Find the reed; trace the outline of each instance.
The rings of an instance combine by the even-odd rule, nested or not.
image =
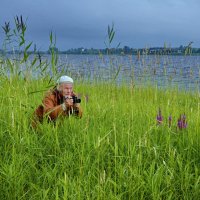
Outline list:
[[[115,199],[199,199],[199,164],[200,158],[198,153],[199,149],[199,109],[198,94],[187,94],[171,90],[161,91],[151,87],[146,88],[136,87],[132,89],[124,85],[118,86],[110,84],[92,84],[84,83],[75,85],[75,89],[82,94],[82,105],[85,113],[81,120],[71,117],[57,123],[56,126],[46,123],[42,124],[37,132],[30,128],[30,119],[35,108],[41,101],[45,88],[48,88],[48,81],[44,79],[27,81],[23,79],[11,78],[1,78],[1,87],[0,138],[1,158],[0,175],[0,199]],[[168,127],[168,119],[164,116],[163,125],[157,125],[156,118],[158,107],[162,109],[162,116],[173,115],[172,127]],[[177,129],[177,119],[182,112],[187,113],[188,125],[187,129],[181,130]],[[44,91],[33,93],[31,91]]]

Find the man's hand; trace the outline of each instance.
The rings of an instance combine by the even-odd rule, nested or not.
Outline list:
[[[70,97],[66,97],[65,100],[65,102],[64,102],[66,106],[66,108],[70,108],[73,107],[73,99]]]

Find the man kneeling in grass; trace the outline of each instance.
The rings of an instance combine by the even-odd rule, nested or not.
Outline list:
[[[35,110],[34,115],[34,119],[32,125],[34,127],[36,127],[38,122],[42,122],[44,117],[47,116],[48,120],[48,121],[52,121],[55,122],[58,117],[61,116],[67,116],[74,115],[80,117],[82,117],[82,110],[80,104],[81,100],[77,98],[76,94],[73,91],[73,80],[71,77],[67,76],[62,76],[58,79],[57,84],[57,86],[50,90],[46,95],[43,100],[41,105]]]

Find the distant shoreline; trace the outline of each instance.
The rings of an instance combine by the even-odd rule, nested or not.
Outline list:
[[[123,53],[125,52],[117,53],[116,52],[112,53],[112,52],[108,54],[109,53],[96,52],[92,52],[82,53],[78,52],[64,51],[58,51],[54,53],[58,54],[73,55],[117,55],[124,56],[128,55],[143,56],[147,56],[149,55],[156,56],[154,55],[159,56],[200,56],[200,52],[196,53],[184,54],[186,53],[165,53],[161,52],[149,53],[144,53],[140,54],[136,53]],[[4,52],[0,50],[0,55],[2,56],[8,54],[12,55],[17,54],[22,54],[25,52],[23,51],[10,51]],[[35,52],[33,51],[26,52],[31,55],[38,54],[42,55],[46,54],[47,55],[51,55],[51,53],[47,51],[39,51]]]

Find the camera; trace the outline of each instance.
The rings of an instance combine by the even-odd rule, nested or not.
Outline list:
[[[81,103],[81,99],[76,96],[72,96],[73,102],[74,103]]]
[[[68,98],[73,100],[73,102],[74,104],[79,103],[81,103],[81,99],[76,96],[68,97],[66,95],[65,99],[69,99]]]

